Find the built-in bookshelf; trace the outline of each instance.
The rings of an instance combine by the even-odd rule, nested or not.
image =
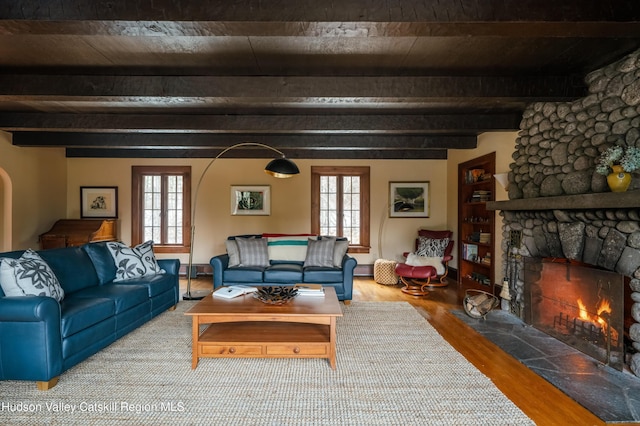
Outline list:
[[[493,176],[495,172],[495,152],[459,164],[458,192],[459,196],[458,205],[458,277],[460,293],[462,297],[467,289],[478,289],[493,293],[495,281],[492,262],[495,258],[495,219],[494,212],[487,210],[487,203],[495,200],[495,181]]]

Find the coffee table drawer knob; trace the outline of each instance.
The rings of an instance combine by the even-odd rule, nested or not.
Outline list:
[[[300,352],[300,348],[298,347],[294,347],[293,351],[295,354],[299,354]]]
[[[236,348],[234,347],[230,347],[229,349],[229,353],[232,354],[236,353]]]

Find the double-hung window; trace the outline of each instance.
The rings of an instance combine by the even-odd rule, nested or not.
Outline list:
[[[132,241],[133,245],[150,240],[154,240],[154,251],[168,253],[183,253],[189,251],[191,236],[191,166],[132,166]]]
[[[311,171],[312,195],[311,215],[312,219],[311,229],[314,234],[346,237],[350,242],[349,251],[353,253],[368,253],[370,245],[369,230],[369,203],[370,171],[369,167],[350,167],[312,166]]]

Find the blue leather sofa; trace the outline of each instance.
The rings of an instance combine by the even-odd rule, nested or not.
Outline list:
[[[353,274],[357,263],[356,259],[346,254],[342,258],[341,266],[328,267],[310,266],[304,267],[304,262],[287,260],[270,259],[270,265],[266,267],[250,266],[237,266],[229,267],[229,254],[225,253],[213,257],[210,261],[213,271],[213,290],[223,286],[236,285],[252,285],[281,286],[294,285],[298,283],[315,283],[334,287],[339,300],[349,303],[352,298],[353,290]],[[264,234],[251,236],[258,238],[264,237]],[[233,236],[228,239],[237,238]]]
[[[61,373],[101,350],[118,339],[166,310],[174,309],[179,299],[179,285],[178,274],[180,263],[178,259],[159,259],[158,263],[165,273],[113,283],[116,267],[105,243],[92,243],[79,247],[72,247],[39,251],[38,253],[52,269],[65,292],[64,299],[60,302],[50,297],[32,296],[7,298],[0,288],[0,380],[21,380],[36,381],[39,389],[46,390],[55,386]],[[24,251],[3,252],[0,257],[19,258]]]

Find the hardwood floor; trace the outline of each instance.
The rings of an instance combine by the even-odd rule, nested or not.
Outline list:
[[[492,380],[498,388],[538,425],[604,425],[605,423],[548,382],[537,375],[451,314],[449,310],[457,305],[456,284],[452,283],[449,287],[435,290],[427,297],[414,297],[402,293],[399,286],[386,286],[375,283],[372,278],[354,278],[354,288],[353,301],[407,301],[416,307],[421,313],[448,342],[477,368]],[[193,281],[192,286],[194,290],[211,289],[211,277],[203,277]],[[181,286],[186,286],[186,280],[181,280]]]

